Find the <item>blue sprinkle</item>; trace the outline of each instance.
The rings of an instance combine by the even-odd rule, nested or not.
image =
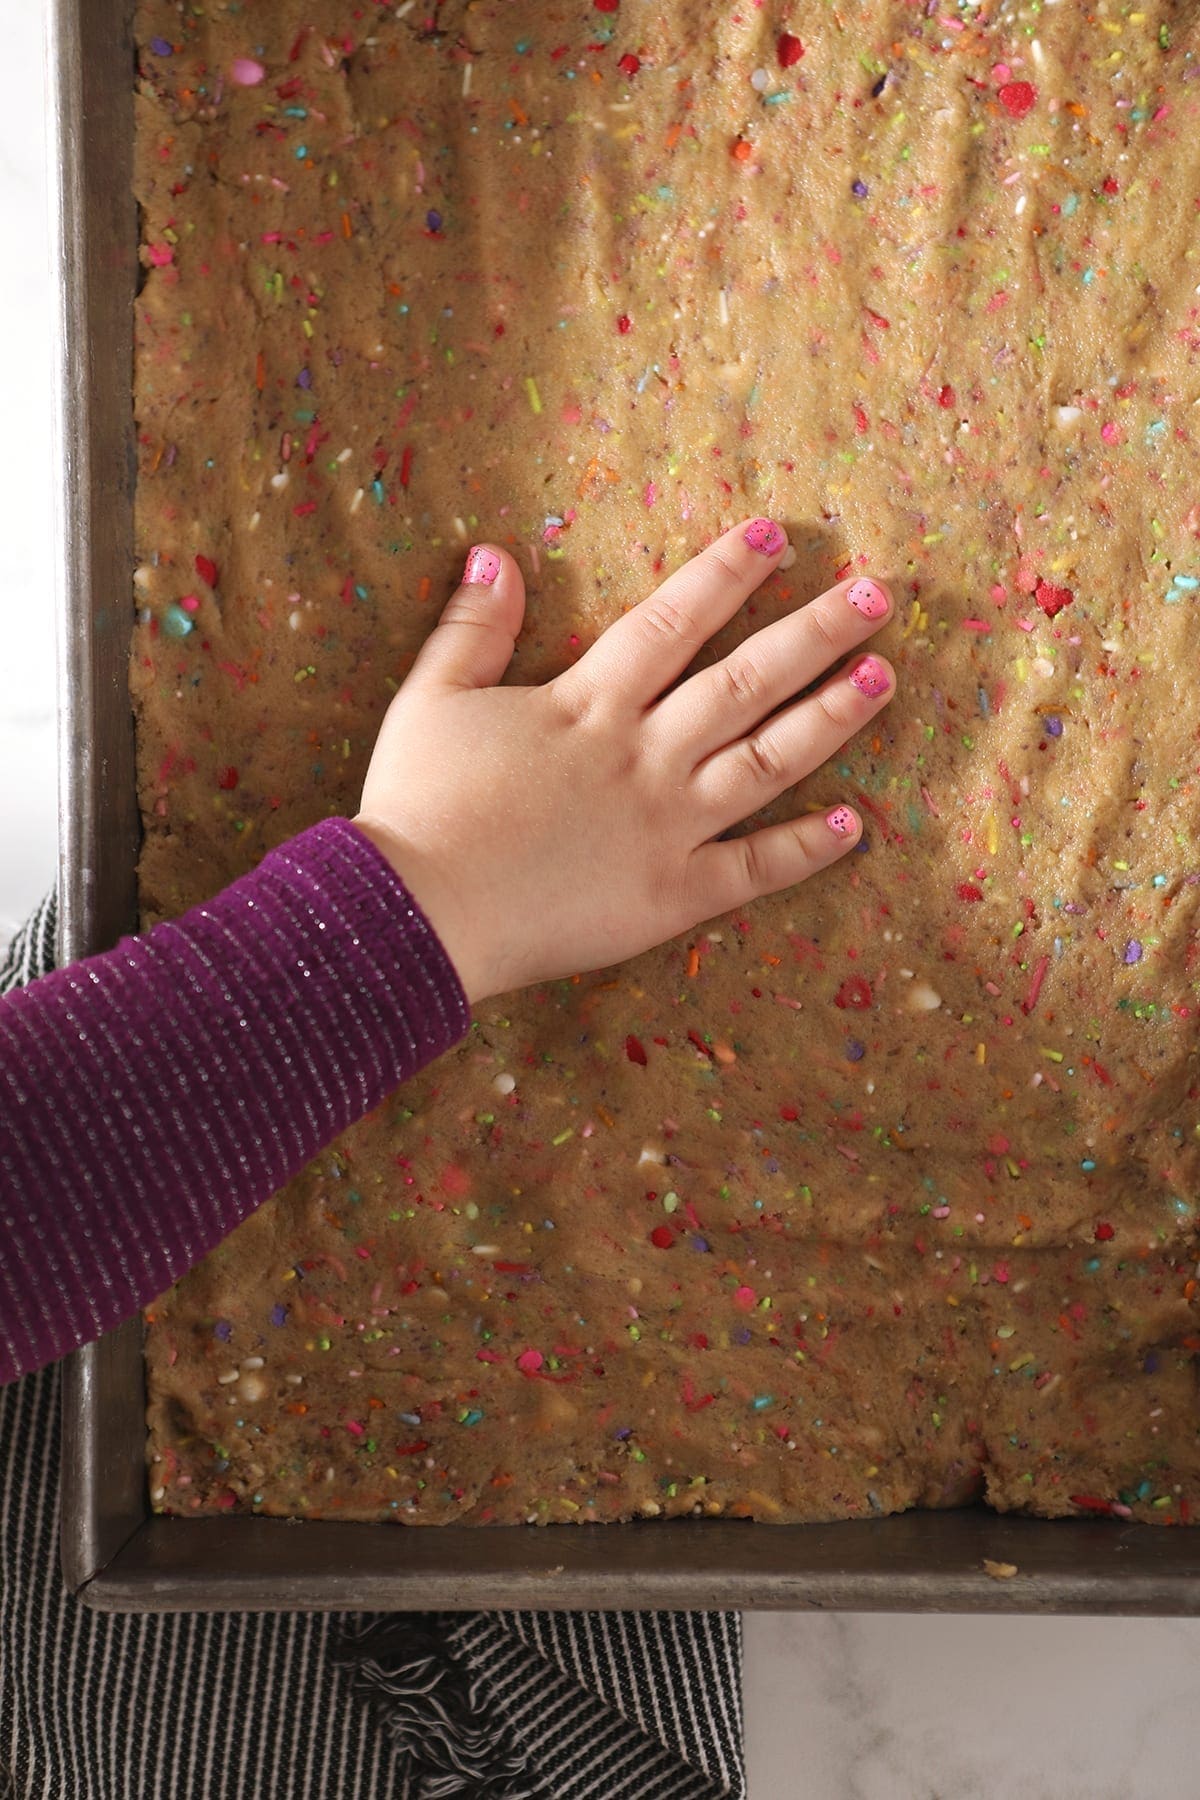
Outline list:
[[[422,1421],[420,1414],[403,1412],[398,1415],[404,1423],[415,1426],[420,1425]]]
[[[184,638],[194,630],[194,621],[177,605],[173,604],[167,608],[163,622],[163,628],[171,637]]]
[[[699,1252],[708,1252],[710,1248],[709,1242],[701,1236],[693,1236],[691,1242],[693,1249]]]
[[[857,1039],[849,1038],[846,1042],[845,1055],[850,1062],[859,1062],[865,1054],[865,1045]]]
[[[173,48],[170,43],[161,37],[155,36],[150,41],[150,48],[154,55],[161,57],[168,57],[173,55]]]
[[[287,1307],[281,1303],[277,1303],[271,1308],[270,1321],[273,1326],[280,1327],[287,1321]]]
[[[427,212],[426,219],[427,226],[430,231],[436,232],[441,230],[443,223],[443,216],[435,209],[431,209]]]
[[[1200,588],[1200,578],[1178,574],[1172,576],[1172,586],[1190,592]]]
[[[1086,1172],[1094,1171],[1096,1167],[1096,1163],[1094,1159],[1086,1158],[1081,1160],[1080,1168]]]
[[[632,1428],[624,1427],[618,1429],[614,1435],[619,1441],[624,1441],[631,1437],[632,1433]]]
[[[1153,1374],[1158,1372],[1160,1365],[1160,1360],[1157,1352],[1150,1351],[1145,1358],[1142,1365],[1144,1373]]]
[[[771,1406],[774,1402],[774,1396],[769,1395],[755,1396],[752,1402],[754,1410],[761,1411]]]
[[[214,1334],[221,1342],[229,1342],[232,1332],[232,1326],[230,1321],[222,1319],[215,1322]]]
[[[1055,715],[1048,715],[1043,722],[1047,735],[1053,738],[1059,738],[1063,732],[1063,724],[1061,718]]]

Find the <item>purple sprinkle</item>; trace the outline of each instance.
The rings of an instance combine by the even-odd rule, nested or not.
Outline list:
[[[691,1240],[693,1249],[700,1252],[708,1252],[710,1248],[708,1241],[699,1236],[694,1236]]]
[[[1126,943],[1123,960],[1126,965],[1136,964],[1142,959],[1143,949],[1141,942],[1135,939],[1131,939]]]
[[[271,1309],[270,1320],[273,1326],[280,1327],[287,1321],[287,1306],[277,1302]]]
[[[431,209],[427,212],[426,219],[429,230],[436,232],[441,230],[443,223],[443,216],[435,209]]]
[[[623,1441],[628,1439],[632,1434],[632,1428],[620,1428],[613,1434],[617,1439]]]
[[[1160,1359],[1156,1352],[1149,1352],[1143,1362],[1143,1371],[1149,1374],[1153,1374],[1158,1372],[1160,1364]]]
[[[215,1323],[214,1330],[214,1335],[223,1342],[228,1342],[231,1337],[232,1329],[231,1322],[227,1320],[219,1320]]]
[[[851,185],[851,190],[854,195],[859,198],[865,198],[869,192],[866,183],[860,178],[856,178]]]
[[[150,41],[150,48],[154,55],[161,57],[167,57],[173,55],[173,48],[171,44],[161,37],[155,36]]]
[[[865,1045],[857,1039],[849,1038],[846,1043],[846,1058],[854,1063],[861,1060],[865,1053]]]
[[[1062,720],[1057,716],[1049,715],[1044,720],[1044,727],[1047,735],[1053,738],[1061,737],[1063,730]]]
[[[745,1326],[741,1326],[733,1333],[734,1341],[741,1345],[745,1345],[751,1341],[752,1334],[749,1328]]]
[[[297,378],[297,386],[306,389],[311,389],[312,381],[311,373],[308,368],[304,368],[300,372]]]

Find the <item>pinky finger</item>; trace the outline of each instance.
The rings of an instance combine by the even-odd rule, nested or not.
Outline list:
[[[816,813],[769,826],[733,839],[721,839],[701,846],[693,853],[690,897],[696,918],[708,918],[740,907],[755,899],[791,887],[840,859],[859,842],[862,829],[861,819],[851,807],[840,803],[825,814]]]

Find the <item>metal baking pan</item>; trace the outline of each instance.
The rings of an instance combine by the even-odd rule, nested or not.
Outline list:
[[[61,1560],[67,1586],[81,1602],[104,1611],[522,1608],[795,1608],[1192,1614],[1200,1611],[1200,1532],[1105,1521],[1052,1522],[997,1516],[978,1508],[820,1526],[694,1521],[549,1528],[440,1528],[230,1516],[186,1520],[152,1515],[146,1481],[143,1325],[140,1316],[68,1358],[64,1369]],[[134,71],[130,0],[53,0],[48,41],[58,154],[57,428],[61,475],[58,540],[61,791],[60,955],[67,960],[102,950],[136,927],[135,861],[140,837],[126,659],[133,616],[132,307],[138,284],[137,213],[131,191]],[[1018,1566],[1010,1580],[989,1577],[983,1558]]]

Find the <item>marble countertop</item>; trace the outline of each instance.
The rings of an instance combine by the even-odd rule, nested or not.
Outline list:
[[[1192,1800],[1200,1791],[1200,1625],[1198,1621],[765,1614],[746,1617],[746,1699],[750,1800]],[[0,332],[7,349],[5,429],[0,435],[0,941],[53,882],[57,839],[53,600],[51,588],[52,494],[49,315],[51,289],[46,238],[41,46],[45,0],[31,0],[5,13],[6,105],[0,112],[0,210],[8,252],[0,264]]]

